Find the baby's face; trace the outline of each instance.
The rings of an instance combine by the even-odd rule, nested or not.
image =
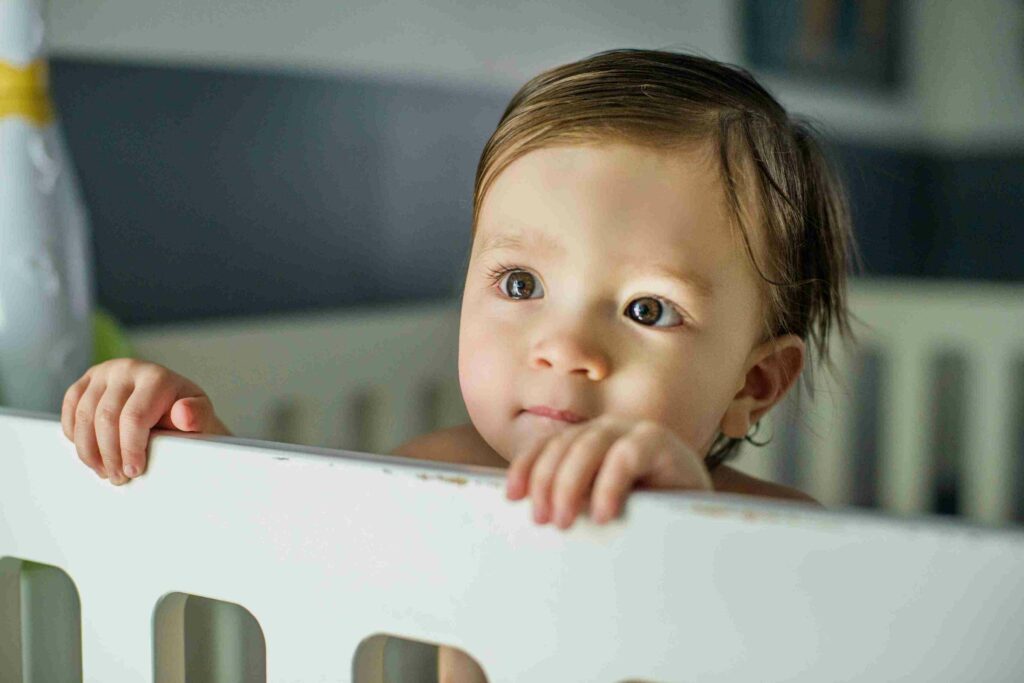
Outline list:
[[[481,206],[464,292],[460,330],[459,373],[463,397],[475,428],[496,451],[510,461],[535,439],[572,423],[527,411],[537,408],[567,411],[584,420],[605,414],[657,421],[675,432],[686,443],[704,456],[717,434],[725,411],[742,387],[762,327],[758,280],[738,234],[731,229],[730,214],[712,151],[661,152],[626,144],[551,147],[533,151],[513,162],[495,179]]]

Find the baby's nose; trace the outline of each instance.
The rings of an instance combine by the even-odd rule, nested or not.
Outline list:
[[[536,344],[530,353],[530,367],[534,369],[550,369],[573,375],[581,375],[595,381],[604,379],[610,371],[610,361],[606,353],[595,345],[585,345],[580,340],[566,335],[550,338]]]

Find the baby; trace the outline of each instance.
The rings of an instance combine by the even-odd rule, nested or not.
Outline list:
[[[569,528],[584,509],[597,524],[617,517],[632,488],[710,490],[814,502],[802,492],[746,475],[725,464],[764,416],[795,385],[810,351],[826,362],[831,328],[849,338],[845,274],[853,245],[844,196],[807,125],[796,121],[744,71],[705,58],[659,51],[615,50],[547,71],[517,92],[483,151],[476,176],[472,249],[462,297],[458,376],[471,423],[417,437],[395,450],[399,456],[507,468],[507,498],[531,498],[534,521]],[[229,435],[200,386],[156,364],[121,358],[95,366],[67,390],[62,410],[62,426],[85,465],[117,485],[144,472],[149,431],[154,427]],[[442,679],[482,680],[482,673],[464,654],[441,648]]]

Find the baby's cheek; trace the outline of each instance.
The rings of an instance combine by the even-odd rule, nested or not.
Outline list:
[[[471,326],[463,328],[460,338],[459,357],[459,379],[463,399],[470,417],[477,430],[492,445],[495,431],[500,429],[503,412],[509,397],[510,380],[508,364],[502,352],[499,340],[492,339],[487,330]]]
[[[652,420],[668,427],[690,447],[699,450],[707,431],[714,428],[714,409],[706,402],[709,397],[700,392],[694,380],[675,369],[671,372],[645,374],[629,383],[630,404],[636,407],[636,417]],[[666,384],[664,377],[676,377],[676,381]]]

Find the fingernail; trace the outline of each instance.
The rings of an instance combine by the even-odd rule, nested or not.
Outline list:
[[[133,464],[129,464],[124,467],[124,473],[127,477],[132,478],[138,476],[138,468]]]
[[[542,505],[538,504],[534,504],[533,513],[534,521],[539,524],[544,523],[545,519],[545,511]]]
[[[569,525],[570,521],[570,514],[568,510],[560,510],[556,516],[556,525],[560,528],[564,529]]]

